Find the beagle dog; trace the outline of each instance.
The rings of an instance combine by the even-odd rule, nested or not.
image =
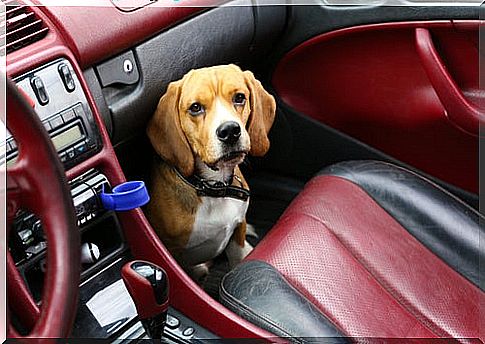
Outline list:
[[[192,70],[180,80],[170,83],[147,127],[147,134],[156,152],[159,156],[153,166],[150,181],[151,200],[147,207],[147,217],[166,247],[184,268],[189,269],[194,266],[209,261],[225,251],[231,267],[236,265],[253,249],[246,239],[246,222],[245,217],[249,200],[248,186],[238,166],[244,160],[246,155],[261,156],[265,155],[270,145],[267,135],[274,121],[276,106],[274,98],[266,92],[250,71],[242,71],[237,65],[223,65]]]

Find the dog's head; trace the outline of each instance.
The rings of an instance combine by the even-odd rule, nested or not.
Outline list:
[[[177,167],[187,177],[194,172],[195,157],[213,169],[229,165],[236,165],[242,162],[247,153],[256,156],[263,156],[268,150],[270,144],[267,135],[273,123],[276,107],[274,98],[264,90],[260,82],[248,71],[243,72],[240,68],[234,65],[227,65],[199,69],[190,71],[181,80],[170,83],[166,92],[161,98],[156,111],[147,128],[147,134],[154,148],[163,159]]]

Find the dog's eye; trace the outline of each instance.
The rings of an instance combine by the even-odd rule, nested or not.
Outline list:
[[[242,93],[236,93],[233,98],[233,103],[236,105],[244,105],[246,100],[246,96]]]
[[[196,102],[192,104],[189,109],[189,113],[194,116],[199,115],[204,113],[205,111],[204,107],[200,104],[200,103]]]

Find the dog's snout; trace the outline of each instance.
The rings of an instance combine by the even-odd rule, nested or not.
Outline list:
[[[229,121],[222,124],[216,129],[216,133],[219,140],[224,143],[228,144],[232,144],[236,142],[239,138],[241,134],[241,129],[238,123],[233,121]]]

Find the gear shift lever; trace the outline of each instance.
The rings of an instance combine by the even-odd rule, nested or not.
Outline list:
[[[164,270],[154,264],[143,261],[132,261],[124,265],[121,272],[121,276],[135,304],[140,319],[148,335],[153,339],[161,339],[163,334],[167,313],[169,301],[169,286],[167,276]]]

